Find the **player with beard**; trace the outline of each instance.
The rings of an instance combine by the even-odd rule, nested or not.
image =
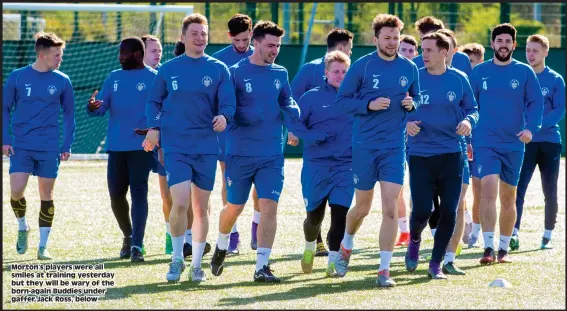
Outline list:
[[[500,239],[497,255],[498,262],[506,263],[511,261],[508,254],[508,248],[516,217],[516,192],[524,155],[525,145],[531,141],[534,133],[541,129],[543,110],[543,98],[540,85],[534,71],[531,67],[512,58],[512,53],[516,46],[516,29],[509,22],[493,27],[491,35],[491,46],[494,51],[494,58],[476,66],[471,77],[471,84],[479,106],[480,118],[472,138],[474,150],[473,175],[481,180],[480,202],[480,214],[485,250],[480,262],[482,264],[492,264],[496,259],[494,248],[494,232],[497,218],[496,197],[500,197]]]
[[[337,101],[345,113],[354,114],[352,157],[354,182],[356,191],[356,205],[348,211],[346,228],[335,266],[338,275],[342,277],[346,275],[353,246],[353,239],[364,219],[370,213],[373,197],[375,183],[379,180],[382,204],[382,220],[379,237],[380,253],[380,265],[378,269],[377,285],[381,287],[395,286],[395,282],[390,276],[389,269],[397,232],[397,203],[404,181],[405,161],[405,123],[408,112],[413,111],[419,106],[419,100],[413,100],[419,97],[419,78],[417,66],[411,61],[397,53],[400,40],[400,34],[404,24],[398,17],[387,14],[378,14],[373,21],[374,43],[378,50],[362,57],[353,64],[347,73],[337,95]]]

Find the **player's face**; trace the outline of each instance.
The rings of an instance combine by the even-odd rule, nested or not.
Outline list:
[[[447,64],[452,63],[452,60],[454,55],[456,51],[454,47],[450,38],[449,39],[449,51],[447,53],[446,62]]]
[[[398,50],[400,54],[407,58],[411,60],[417,56],[417,47],[411,44],[401,41],[400,43],[399,50]]]
[[[46,65],[49,71],[50,70],[55,70],[59,68],[62,62],[63,50],[61,47],[51,47],[48,49],[44,49],[44,50],[40,52],[40,57],[42,60]]]
[[[232,44],[234,48],[237,52],[242,53],[246,52],[249,47],[250,43],[251,36],[251,32],[248,30],[240,33],[235,36],[230,36],[232,43]]]
[[[325,70],[325,75],[329,84],[338,89],[340,86],[348,69],[348,65],[344,63],[335,61],[329,64],[329,68]]]
[[[134,54],[129,48],[129,47],[122,43],[121,43],[119,47],[119,62],[120,62],[123,69],[126,70],[132,69],[136,67],[137,63]]]
[[[208,43],[208,26],[203,24],[195,23],[191,23],[188,27],[185,33],[181,39],[185,44],[186,50],[190,52],[198,54],[203,53]]]
[[[153,68],[154,68],[158,65],[161,60],[162,54],[162,46],[160,42],[154,41],[147,41],[146,44],[144,56],[144,63]]]
[[[281,37],[274,36],[267,33],[261,41],[255,40],[254,46],[258,51],[264,63],[268,64],[272,64],[275,60],[279,53],[281,45]]]
[[[508,61],[511,57],[514,50],[516,46],[516,42],[512,38],[511,34],[501,34],[495,37],[494,41],[491,41],[491,46],[494,51],[494,56],[500,61],[504,62]]]
[[[470,54],[469,57],[471,65],[472,69],[473,68],[480,63],[484,61],[483,58],[482,58],[475,54]]]
[[[397,52],[399,47],[400,41],[400,30],[395,27],[382,27],[378,35],[378,38],[374,37],[374,43],[382,54],[388,57],[393,57]]]
[[[350,57],[352,55],[353,41],[349,39],[348,43],[344,44],[338,44],[336,49],[344,53],[348,56]]]
[[[424,63],[424,66],[428,69],[438,68],[444,65],[448,52],[447,50],[438,48],[436,44],[436,40],[428,39],[422,41],[422,55]]]
[[[534,67],[541,65],[548,53],[540,43],[536,42],[528,42],[526,48],[526,58],[531,66]]]

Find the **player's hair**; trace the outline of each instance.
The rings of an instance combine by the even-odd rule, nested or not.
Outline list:
[[[412,45],[417,48],[418,44],[416,38],[411,35],[409,35],[405,34],[401,36],[400,41]]]
[[[143,59],[145,47],[144,43],[140,37],[132,36],[131,37],[123,38],[125,39],[121,40],[121,44],[123,44],[128,47],[128,48],[132,53],[137,52],[139,51]]]
[[[503,34],[510,34],[514,43],[516,40],[517,31],[515,27],[512,24],[508,23],[504,23],[496,26],[492,29],[491,36],[491,40],[494,41],[497,36]]]
[[[527,38],[527,43],[532,42],[538,43],[547,51],[549,51],[549,39],[543,35],[535,34],[536,35],[532,35]]]
[[[448,29],[442,29],[435,31],[448,37],[451,41],[452,45],[454,48],[457,47],[457,40],[455,34],[452,30]]]
[[[161,43],[160,39],[159,38],[155,36],[150,34],[147,34],[143,36],[142,35],[141,39],[143,42],[146,47],[148,41],[152,41],[156,42]]]
[[[345,54],[344,52],[337,50],[336,50],[326,54],[324,58],[325,68],[327,69],[329,68],[331,63],[336,62],[342,63],[348,65],[346,66],[350,66],[351,62],[350,57]]]
[[[378,14],[373,20],[373,26],[374,34],[377,38],[379,36],[380,30],[384,27],[398,28],[401,32],[404,26],[403,20],[402,22],[397,16],[388,14]]]
[[[422,42],[426,40],[435,40],[437,48],[440,49],[444,49],[448,51],[449,51],[450,45],[450,39],[445,35],[439,32],[434,32],[428,34],[423,37]]]
[[[174,47],[173,53],[175,57],[182,55],[184,52],[185,54],[185,46],[184,42],[180,41],[177,41]]]
[[[247,15],[238,13],[234,15],[233,15],[229,21],[228,22],[228,27],[230,35],[234,37],[235,36],[243,32],[252,30],[252,19]]]
[[[485,48],[480,44],[476,43],[469,43],[467,44],[466,44],[460,48],[461,51],[469,56],[473,55],[477,55],[481,60],[483,57],[485,52]]]
[[[353,39],[354,35],[349,31],[344,29],[338,28],[334,28],[328,33],[327,38],[327,49],[332,49],[334,48],[340,43],[348,42]]]
[[[423,34],[428,34],[428,33],[437,31],[437,30],[445,28],[443,21],[434,17],[435,16],[425,16],[415,22],[415,26],[417,31]]]
[[[199,13],[194,13],[187,15],[184,19],[182,23],[182,34],[184,35],[186,32],[190,24],[194,23],[201,24],[207,26],[208,26],[208,22],[207,18],[203,15]]]
[[[285,34],[285,30],[273,22],[271,21],[265,21],[261,20],[256,23],[256,24],[253,29],[252,39],[260,41],[264,39],[265,35],[272,35],[277,37],[281,37]]]
[[[63,50],[65,47],[65,41],[59,38],[55,33],[49,32],[48,33],[42,32],[38,32],[35,36],[35,51],[38,52],[43,51],[52,47],[61,47]]]

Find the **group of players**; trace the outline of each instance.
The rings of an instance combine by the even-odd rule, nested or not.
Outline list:
[[[206,281],[201,259],[212,247],[205,241],[209,230],[209,201],[219,160],[223,178],[223,208],[220,214],[218,238],[210,264],[212,275],[222,275],[226,255],[238,254],[240,241],[236,224],[254,183],[254,210],[251,247],[258,252],[254,280],[261,282],[280,282],[270,268],[269,259],[277,227],[277,207],[284,180],[284,143],[296,146],[303,139],[302,189],[307,215],[304,222],[305,248],[300,264],[304,273],[311,273],[315,255],[327,255],[320,231],[328,202],[332,219],[327,238],[328,251],[327,277],[346,276],[356,233],[371,208],[375,183],[380,182],[382,217],[379,239],[380,252],[377,285],[384,288],[396,285],[389,272],[394,246],[408,246],[404,264],[409,272],[417,270],[422,232],[429,222],[435,240],[427,274],[436,280],[465,273],[454,264],[461,239],[473,247],[483,228],[484,251],[480,264],[511,262],[508,251],[519,249],[518,233],[526,190],[536,165],[540,166],[545,197],[545,230],[541,248],[549,248],[557,212],[557,184],[561,143],[558,124],[565,114],[564,79],[544,64],[550,42],[541,34],[528,37],[526,52],[529,66],[511,58],[516,45],[516,29],[508,23],[493,27],[491,37],[494,58],[484,62],[484,47],[473,43],[458,48],[456,35],[431,15],[416,22],[416,29],[420,36],[422,55],[417,56],[417,39],[401,33],[405,24],[394,15],[378,14],[373,21],[373,42],[377,50],[351,62],[353,34],[343,29],[334,29],[327,35],[327,54],[303,66],[290,84],[287,69],[274,63],[285,31],[273,22],[259,20],[254,27],[248,15],[236,14],[227,23],[232,44],[210,56],[204,52],[208,42],[208,21],[202,14],[191,14],[182,21],[181,40],[175,45],[175,58],[161,65],[162,47],[156,36],[128,37],[119,44],[119,58],[122,68],[109,73],[100,92],[94,91],[85,108],[90,116],[110,114],[106,144],[108,155],[107,178],[112,210],[124,237],[120,257],[143,262],[143,241],[148,211],[148,181],[151,171],[158,173],[166,230],[166,254],[173,254],[166,280],[178,282],[185,267],[184,258],[191,255],[190,281]],[[73,89],[69,77],[57,70],[61,63],[65,42],[52,33],[39,33],[36,39],[37,62],[11,72],[3,88],[3,154],[10,157],[11,204],[19,224],[16,248],[21,255],[27,251],[29,227],[25,218],[26,204],[24,192],[30,174],[38,176],[41,205],[39,218],[40,236],[38,259],[52,259],[46,246],[54,214],[52,192],[60,161],[68,160],[75,130]],[[409,168],[412,207],[408,225],[402,191],[406,162]],[[472,213],[466,210],[464,197],[472,174],[474,201]],[[500,196],[500,244],[495,252],[496,199]],[[58,114],[63,107],[63,146],[59,148]],[[11,117],[13,141],[8,132],[11,110]],[[132,208],[125,196],[130,188]],[[356,204],[350,207],[356,190]],[[401,233],[396,243],[398,227]]]

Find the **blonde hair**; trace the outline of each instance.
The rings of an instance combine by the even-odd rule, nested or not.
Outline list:
[[[549,39],[542,35],[536,34],[528,37],[527,40],[528,43],[531,42],[539,43],[546,51],[549,51]]]
[[[336,62],[342,63],[348,65],[346,66],[350,66],[351,62],[350,58],[343,52],[338,50],[336,50],[326,54],[324,58],[325,68],[325,69],[329,69],[331,63]]]

